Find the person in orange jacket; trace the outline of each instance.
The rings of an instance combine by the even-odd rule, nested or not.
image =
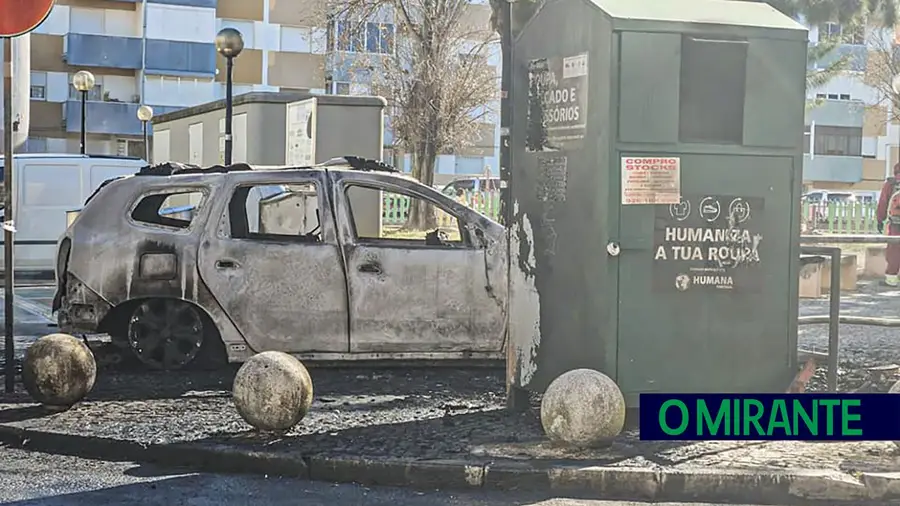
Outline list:
[[[878,231],[883,234],[885,233],[885,225],[887,221],[887,236],[900,236],[900,162],[893,166],[893,177],[888,178],[883,185],[879,197],[876,214]],[[887,266],[885,273],[884,284],[893,287],[900,285],[900,279],[898,275],[900,271],[900,244],[888,243],[885,254]]]

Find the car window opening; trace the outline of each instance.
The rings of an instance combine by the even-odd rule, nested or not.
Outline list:
[[[148,195],[142,198],[131,214],[132,219],[138,222],[180,229],[188,228],[192,222],[196,212],[200,207],[204,197],[202,192],[196,191],[184,191],[178,192]]]
[[[438,204],[427,199],[394,191],[358,185],[349,185],[345,190],[353,228],[358,242],[369,244],[376,244],[439,247],[460,247],[465,245],[463,232],[458,219]],[[424,205],[425,212],[433,213],[437,227],[430,230],[410,230],[406,226],[413,205]],[[378,209],[379,192],[384,219],[380,226],[365,210]]]
[[[247,185],[236,188],[229,203],[228,212],[232,238],[258,240],[302,242],[321,242],[321,214],[318,203],[318,192],[316,183],[286,184]]]

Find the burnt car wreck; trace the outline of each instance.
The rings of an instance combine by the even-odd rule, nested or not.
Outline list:
[[[485,216],[381,163],[346,156],[311,168],[255,168],[242,164],[205,168],[169,163],[146,168],[136,175],[108,181],[91,198],[57,244],[57,291],[53,305],[62,331],[74,334],[108,334],[116,347],[130,350],[141,362],[153,368],[176,369],[194,363],[240,362],[256,353],[269,350],[285,351],[307,360],[460,359],[501,359],[505,344],[507,300],[507,248],[504,228]],[[381,209],[383,193],[427,203],[440,217],[441,229],[424,233],[398,231],[382,226]]]

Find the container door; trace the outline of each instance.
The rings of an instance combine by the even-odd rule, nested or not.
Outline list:
[[[791,248],[792,211],[792,159],[787,157],[689,155],[680,157],[681,201],[673,205],[629,204],[620,206],[619,292],[617,382],[629,398],[640,392],[736,392],[785,391],[790,380],[796,345],[791,336],[797,319],[796,280],[790,277],[798,253]],[[623,154],[623,158],[648,154]]]

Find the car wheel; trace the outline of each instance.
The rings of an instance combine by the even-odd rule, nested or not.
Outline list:
[[[152,368],[168,370],[179,369],[191,362],[199,353],[203,344],[205,331],[203,319],[198,311],[191,305],[183,301],[172,299],[150,299],[137,306],[132,315],[128,325],[128,344],[135,356],[143,363]]]

